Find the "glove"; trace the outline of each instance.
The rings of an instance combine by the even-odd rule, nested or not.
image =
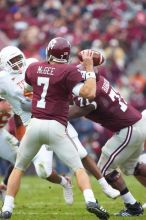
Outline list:
[[[0,102],[0,113],[10,113],[12,111],[12,107],[11,106],[7,101],[3,100],[1,101]]]

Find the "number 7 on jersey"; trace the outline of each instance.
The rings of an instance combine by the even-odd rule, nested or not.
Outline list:
[[[45,97],[46,99],[47,92],[49,85],[49,81],[50,79],[46,77],[38,77],[37,84],[39,86],[43,85],[43,90],[41,94],[41,98],[37,103],[37,107],[40,108],[45,108],[46,104]]]

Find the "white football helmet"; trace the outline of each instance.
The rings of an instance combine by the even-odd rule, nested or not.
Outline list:
[[[18,48],[14,46],[6,46],[8,47],[4,47],[0,52],[0,67],[4,70],[8,72],[15,73],[22,73],[22,72],[26,65],[26,60],[24,55],[22,51]]]

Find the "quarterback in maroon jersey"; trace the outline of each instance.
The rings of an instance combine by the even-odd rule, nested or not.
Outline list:
[[[100,158],[98,164],[103,174],[111,185],[120,191],[122,199],[123,199],[127,210],[122,210],[118,215],[122,216],[126,216],[143,215],[143,210],[141,204],[136,201],[127,188],[120,173],[117,170],[118,166],[126,175],[134,175],[138,178],[140,176],[146,177],[146,164],[140,164],[138,160],[139,156],[143,150],[144,141],[146,140],[146,131],[145,127],[146,123],[146,110],[142,114],[138,111],[132,106],[127,103],[124,99],[111,85],[107,79],[106,79],[99,74],[98,73],[96,87],[97,87],[96,94],[94,101],[91,105],[89,100],[79,97],[74,99],[76,104],[70,108],[69,115],[69,119],[77,117],[84,116],[89,119],[100,124],[104,127],[109,129],[113,131],[113,135],[102,148],[102,153]]]
[[[25,79],[27,84],[33,88],[32,109],[32,118],[26,130],[26,132],[20,144],[16,160],[15,166],[9,178],[7,189],[7,193],[1,213],[0,218],[5,219],[11,218],[14,205],[14,199],[19,189],[21,177],[33,158],[39,150],[41,145],[44,144],[50,145],[52,149],[61,160],[74,171],[76,176],[78,185],[82,192],[85,200],[87,210],[101,219],[107,220],[109,218],[109,214],[97,203],[90,185],[90,181],[81,161],[75,145],[71,140],[66,131],[67,120],[68,118],[69,105],[71,94],[78,95],[84,98],[88,98],[90,100],[94,99],[96,92],[96,77],[93,68],[93,53],[90,49],[82,53],[83,62],[86,72],[86,80],[83,79],[81,74],[77,67],[71,64],[68,64],[70,52],[70,45],[68,41],[63,38],[53,38],[46,49],[47,61],[43,62],[38,62],[30,65],[26,71]]]

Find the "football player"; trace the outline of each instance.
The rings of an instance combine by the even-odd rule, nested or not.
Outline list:
[[[2,70],[0,73],[0,95],[11,104],[14,112],[17,116],[17,122],[19,116],[24,126],[22,126],[22,123],[17,123],[17,128],[16,133],[19,140],[23,135],[25,131],[25,128],[28,124],[30,120],[31,116],[31,112],[25,112],[21,107],[21,101],[25,102],[24,85],[24,81],[25,71],[30,64],[38,61],[34,58],[26,59],[23,53],[17,47],[9,46],[2,49],[0,53],[0,66]],[[42,178],[52,182],[60,184],[63,186],[64,198],[67,204],[73,204],[73,196],[71,183],[70,178],[62,176],[58,176],[55,171],[52,170],[52,163],[49,162],[52,161],[52,152],[45,149],[47,148],[43,145],[40,150],[37,154],[32,161],[34,165],[37,175]],[[7,149],[3,148],[6,155],[8,154]],[[55,177],[55,182],[54,180]]]
[[[31,107],[30,105],[26,112],[26,105],[30,103],[31,105],[30,99],[25,99],[23,94],[28,97],[33,94],[30,87],[26,88],[24,93],[24,80],[25,72],[27,68],[31,62],[35,62],[38,61],[33,58],[26,59],[23,53],[16,47],[9,47],[4,48],[1,52],[1,65],[5,71],[3,71],[4,76],[0,78],[3,83],[3,89],[1,93],[6,99],[10,102],[14,109],[14,111],[18,116],[14,117],[17,118],[16,124],[18,128],[16,132],[17,132],[17,137],[19,140],[24,132],[24,128],[23,124],[27,125],[31,117]],[[68,178],[58,177],[54,170],[52,170],[52,159],[53,155],[52,151],[46,151],[46,147],[44,145],[39,152],[35,157],[33,161],[36,169],[37,174],[41,177],[50,181],[54,183],[59,183],[63,184],[64,188],[64,196],[66,203],[70,204],[73,203],[73,196],[71,186]],[[110,185],[106,181],[104,177],[101,174],[98,168],[92,158],[88,156],[86,151],[80,142],[78,138],[78,134],[70,123],[68,123],[67,130],[70,136],[77,145],[79,154],[86,169],[94,175],[101,187],[104,193],[109,197],[114,199],[119,196],[119,191],[112,189]],[[54,57],[57,53],[57,45],[52,51]],[[11,88],[10,90],[6,88],[8,87]],[[11,67],[9,66],[11,63]],[[21,120],[23,123],[22,125]],[[20,118],[17,117],[20,116]]]
[[[16,156],[19,142],[18,141],[15,137],[8,132],[6,128],[5,128],[7,124],[9,119],[11,118],[12,114],[12,108],[8,102],[0,98],[0,141],[0,157],[6,160],[7,160],[14,165],[15,163]],[[6,175],[4,180],[0,185],[0,191],[2,199],[4,199],[5,192],[6,188],[7,180],[7,175]],[[10,167],[7,169],[12,170],[12,168]]]
[[[146,164],[139,162],[139,157],[143,151],[144,143],[146,139],[146,131],[145,127],[146,123],[146,110],[141,113],[132,106],[126,102],[122,96],[111,86],[110,82],[98,73],[97,72],[96,85],[97,90],[96,92],[96,96],[94,100],[94,105],[89,103],[90,101],[79,97],[74,99],[76,104],[70,108],[69,114],[69,118],[72,119],[78,117],[84,116],[92,121],[100,124],[104,127],[112,131],[113,135],[102,148],[102,152],[99,160],[98,165],[106,179],[112,186],[120,191],[121,197],[123,199],[126,209],[121,211],[116,215],[121,216],[139,216],[143,214],[143,209],[141,205],[133,196],[129,191],[123,179],[121,174],[117,168],[120,168],[125,175],[134,175],[142,184],[146,186]],[[145,182],[142,181],[141,177],[145,178]]]
[[[5,219],[10,218],[12,214],[14,202],[14,199],[19,189],[21,177],[24,171],[27,167],[34,156],[40,150],[40,144],[48,144],[61,160],[74,171],[76,176],[78,185],[83,194],[85,201],[87,210],[101,219],[109,219],[109,214],[99,205],[94,196],[87,173],[84,169],[75,145],[70,138],[70,137],[66,130],[70,97],[72,92],[85,98],[93,99],[95,97],[96,89],[96,78],[93,69],[93,52],[90,50],[83,53],[83,61],[86,71],[86,80],[83,79],[76,66],[68,64],[70,52],[70,43],[63,38],[56,38],[51,40],[47,48],[47,61],[37,62],[30,65],[26,70],[25,79],[28,85],[33,87],[32,110],[32,117],[27,128],[18,150],[15,166],[9,178],[7,193],[2,210],[1,217]],[[57,51],[54,57],[53,52],[56,48],[57,45]]]

